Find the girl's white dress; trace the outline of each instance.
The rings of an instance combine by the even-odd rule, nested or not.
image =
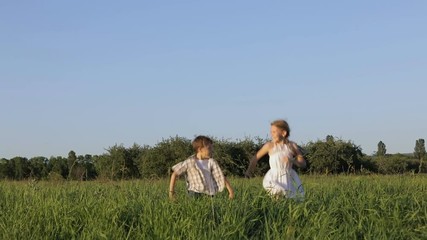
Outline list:
[[[283,195],[289,198],[303,198],[305,193],[300,179],[295,171],[292,167],[293,154],[288,145],[284,144],[275,144],[273,148],[269,151],[269,160],[270,170],[266,174],[263,180],[263,187],[272,195]]]

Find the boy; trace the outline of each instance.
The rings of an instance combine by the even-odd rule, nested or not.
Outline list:
[[[173,172],[170,179],[169,196],[172,201],[175,197],[175,183],[178,176],[184,173],[187,173],[187,188],[189,196],[197,198],[204,194],[212,196],[221,191],[226,187],[229,193],[229,197],[230,199],[234,198],[234,191],[229,182],[224,175],[217,162],[212,158],[213,148],[213,141],[209,138],[205,136],[197,136],[192,143],[193,148],[196,154],[183,161],[178,163],[171,168]]]

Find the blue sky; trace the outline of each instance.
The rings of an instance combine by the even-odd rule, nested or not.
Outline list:
[[[427,30],[427,1],[142,1],[78,1],[0,1],[0,158],[49,156],[66,156],[71,149],[79,155],[105,153],[108,147],[119,144],[129,147],[134,143],[153,146],[159,141],[176,135],[188,138],[201,134],[234,140],[249,137],[269,137],[269,122],[279,118],[287,119],[291,127],[291,139],[300,144],[323,139],[328,135],[351,141],[360,146],[365,154],[376,152],[378,141],[384,141],[388,153],[402,153],[413,152],[416,139],[427,138]]]

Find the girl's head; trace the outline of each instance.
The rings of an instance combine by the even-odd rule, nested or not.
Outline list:
[[[283,139],[286,143],[288,140],[289,135],[290,137],[290,131],[289,124],[284,120],[280,119],[272,122],[271,125],[270,131],[273,142],[279,142]]]
[[[199,157],[203,159],[204,158],[209,158],[212,156],[213,148],[213,141],[208,137],[200,135],[195,138],[192,143],[193,148],[197,155]]]

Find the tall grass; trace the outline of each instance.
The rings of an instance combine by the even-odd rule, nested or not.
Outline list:
[[[174,203],[168,200],[168,180],[144,181],[104,182],[0,182],[0,239],[427,239],[427,176],[302,176],[306,192],[305,202],[298,202],[287,199],[270,199],[261,187],[261,178],[249,179],[230,179],[236,193],[235,200],[229,201],[226,190],[215,197],[195,200],[188,198],[185,193],[184,181],[179,181],[177,188],[177,199]]]

